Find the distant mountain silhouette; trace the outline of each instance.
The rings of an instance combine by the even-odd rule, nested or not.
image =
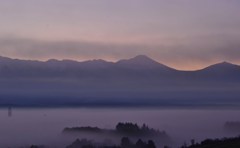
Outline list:
[[[167,70],[171,71],[169,70],[174,70],[174,69],[167,66],[159,63],[144,55],[141,55],[137,56],[133,58],[125,60],[121,60],[117,62],[116,61],[116,65],[120,66],[121,67],[132,69],[156,69]]]
[[[192,71],[183,71],[174,69],[163,64],[159,63],[144,55],[140,55],[133,58],[122,60],[115,62],[110,62],[99,59],[80,62],[71,60],[59,60],[51,59],[45,62],[29,60],[12,59],[5,57],[0,57],[0,106],[13,105],[17,106],[34,105],[38,106],[51,105],[59,105],[102,106],[186,106],[227,105],[240,106],[240,66],[225,62],[212,65],[200,70]]]
[[[100,59],[98,60],[92,60],[80,62],[75,61],[71,60],[59,60],[51,59],[45,62],[25,60],[13,59],[5,57],[0,57],[0,75],[2,78],[7,77],[60,77],[68,78],[71,77],[81,77],[86,76],[95,78],[99,76],[104,76],[104,75],[113,77],[116,76],[121,76],[128,77],[128,73],[132,77],[147,76],[158,77],[158,79],[169,77],[174,79],[179,78],[189,77],[202,78],[208,77],[219,78],[226,78],[230,77],[239,79],[240,70],[240,66],[225,62],[212,65],[203,69],[195,71],[184,71],[176,70],[163,64],[159,63],[144,55],[140,55],[133,58],[129,59],[120,60],[116,62],[108,62]]]
[[[159,63],[155,61],[144,55],[140,55],[130,59],[125,60],[121,60],[115,63],[102,60],[101,59],[97,60],[92,60],[80,62],[69,60],[58,60],[52,59],[45,62],[13,59],[2,57],[0,59],[0,76],[13,77],[54,77],[66,77],[64,78],[73,77],[79,77],[88,76],[88,77],[93,75],[93,77],[102,76],[112,77],[116,76],[117,77],[121,76],[125,77],[132,76],[136,77],[142,75],[152,75],[161,73],[172,72],[176,71],[174,69]],[[136,75],[136,71],[139,73]]]
[[[231,63],[225,62],[221,62],[223,63],[218,63],[207,67],[203,69],[198,71],[199,75],[203,77],[214,78],[218,80],[231,80],[229,79],[236,80],[240,80],[240,66]]]

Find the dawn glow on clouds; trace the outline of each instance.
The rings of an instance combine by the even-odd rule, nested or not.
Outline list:
[[[104,59],[110,61],[116,61],[123,58],[129,58],[137,55],[144,54],[160,62],[179,69],[198,69],[210,64],[222,61],[227,61],[240,64],[240,2],[236,0],[129,0],[61,0],[1,0],[0,11],[1,24],[0,27],[0,55],[14,58],[27,59],[45,60],[54,58],[59,59],[72,59],[80,61],[90,59]]]

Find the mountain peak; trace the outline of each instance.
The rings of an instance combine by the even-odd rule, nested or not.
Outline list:
[[[239,66],[226,61],[224,61],[210,66],[211,67],[223,67],[221,68],[226,67],[232,67]]]
[[[132,58],[128,59],[124,59],[117,62],[119,63],[123,62],[134,63],[150,63],[148,62],[152,63],[156,63],[160,64],[157,62],[145,55],[139,55]]]
[[[220,72],[224,72],[224,73],[232,71],[239,70],[240,68],[240,66],[238,65],[233,64],[229,62],[224,61],[216,64],[214,64],[209,66],[199,71],[209,71]]]
[[[231,63],[226,61],[224,61],[217,64],[222,65],[235,65]]]
[[[162,64],[161,64],[145,55],[140,55],[133,57],[133,58],[121,60],[116,63],[119,66],[127,68],[142,69],[154,69],[159,68],[170,69],[169,67]]]
[[[131,59],[135,59],[136,61],[136,59],[141,60],[152,60],[152,59],[145,55],[138,55],[134,57]]]

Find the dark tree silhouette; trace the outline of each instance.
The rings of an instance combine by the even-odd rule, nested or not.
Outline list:
[[[131,148],[132,146],[132,145],[128,137],[123,137],[121,140],[121,147],[124,148]]]
[[[236,138],[231,138],[215,139],[207,139],[203,141],[199,144],[197,143],[193,145],[187,146],[184,147],[187,148],[240,148],[240,137],[234,137]]]
[[[147,148],[156,148],[155,143],[151,140],[149,140],[147,146]]]
[[[112,145],[107,145],[103,143],[95,143],[91,141],[84,139],[80,140],[78,139],[75,141],[70,145],[65,148],[156,148],[155,143],[151,140],[150,139],[147,143],[140,139],[135,143],[137,144],[133,144],[128,137],[124,137],[121,139],[121,143],[120,146]]]
[[[145,143],[140,139],[136,142],[136,147],[139,148],[145,148],[147,144]]]
[[[129,123],[118,123],[116,127],[116,130],[119,132],[127,133],[132,134],[141,132],[140,131],[140,129],[138,125],[137,124]]]

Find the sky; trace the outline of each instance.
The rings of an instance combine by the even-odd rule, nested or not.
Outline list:
[[[20,0],[0,0],[0,55],[13,58],[38,60],[59,59],[71,59],[81,61],[91,59],[103,59],[109,61],[116,61],[120,59],[125,59],[144,54],[154,59],[159,62],[178,69],[185,70],[199,69],[208,65],[224,61],[240,64],[240,0]]]

